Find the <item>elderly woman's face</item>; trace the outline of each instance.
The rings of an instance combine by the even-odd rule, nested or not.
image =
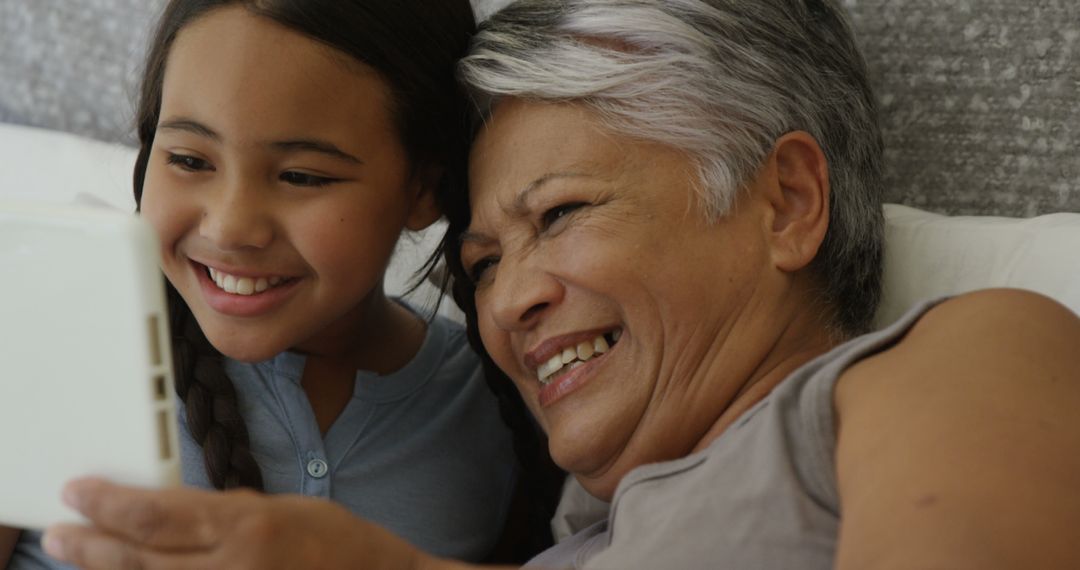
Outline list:
[[[576,106],[509,101],[501,103],[475,145],[471,161],[472,224],[463,239],[462,261],[476,283],[478,325],[484,344],[498,365],[511,377],[549,436],[553,458],[598,496],[608,496],[625,472],[640,464],[688,454],[721,412],[715,405],[729,400],[738,383],[704,382],[705,378],[748,376],[758,353],[743,349],[754,335],[752,321],[767,255],[752,201],[717,223],[706,220],[694,196],[692,166],[683,156],[666,148],[612,135],[597,128],[589,113]],[[739,323],[739,336],[729,333]]]

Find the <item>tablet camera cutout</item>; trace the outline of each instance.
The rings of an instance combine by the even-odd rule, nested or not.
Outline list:
[[[159,317],[155,314],[151,314],[148,319],[148,333],[151,362],[151,366],[160,366],[162,363],[162,356],[163,352],[160,344],[161,340],[159,329]]]
[[[162,407],[157,412],[157,428],[159,456],[162,461],[169,461],[172,457],[173,453],[170,436],[173,422],[168,407]],[[164,351],[161,345],[160,320],[158,314],[151,314],[148,318],[148,329],[150,360],[152,366],[159,369],[163,364],[163,357]],[[152,391],[154,399],[159,402],[167,402],[168,386],[166,373],[158,372],[152,376]]]
[[[158,427],[158,433],[159,453],[161,461],[167,461],[172,459],[172,449],[170,443],[170,431],[172,424],[169,412],[163,408],[157,411]]]
[[[155,400],[160,401],[165,401],[167,398],[167,384],[165,374],[156,374],[153,379],[153,391]]]

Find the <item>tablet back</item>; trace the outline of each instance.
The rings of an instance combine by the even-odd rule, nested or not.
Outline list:
[[[60,494],[63,484],[75,476],[94,475],[129,484],[158,487],[179,483],[179,462],[176,438],[175,403],[162,278],[158,267],[156,241],[150,229],[135,215],[96,209],[0,202],[0,400],[0,523],[21,528],[41,528],[56,522],[81,520],[78,515],[61,504]]]

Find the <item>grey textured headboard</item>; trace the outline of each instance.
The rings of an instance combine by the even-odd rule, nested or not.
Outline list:
[[[886,200],[946,213],[1026,216],[1057,211],[1080,211],[1080,0],[843,0],[852,15],[880,99],[887,150]],[[64,130],[107,140],[131,142],[131,118],[135,79],[147,32],[164,0],[0,0],[0,121]],[[484,14],[505,0],[475,0]]]
[[[0,121],[66,131],[109,141],[133,142],[133,109],[139,73],[146,44],[146,37],[165,2],[161,0],[0,0]]]
[[[943,212],[1027,216],[1056,211],[1080,211],[1080,0],[847,0],[881,105],[887,152],[887,194],[890,201]]]

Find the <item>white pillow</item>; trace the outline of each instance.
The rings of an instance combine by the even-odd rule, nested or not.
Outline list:
[[[66,133],[0,123],[0,154],[3,158],[5,174],[0,190],[0,197],[12,199],[69,203],[80,193],[88,194],[118,209],[133,211],[132,174],[136,151],[129,147],[97,141]]]
[[[919,300],[991,287],[1015,287],[1043,293],[1080,313],[1080,213],[1057,213],[1027,219],[981,216],[945,216],[889,203],[885,208],[886,221],[883,295],[876,319],[879,328],[891,323]]]

